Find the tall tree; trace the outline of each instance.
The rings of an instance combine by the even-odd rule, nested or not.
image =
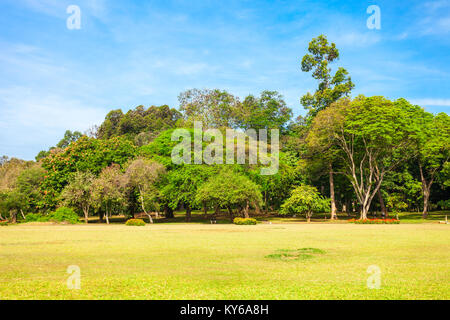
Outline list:
[[[116,164],[112,164],[112,165],[103,169],[98,178],[94,180],[92,185],[93,201],[97,207],[104,210],[107,223],[109,225],[109,219],[115,211],[122,210],[125,204],[125,182],[124,177],[120,170],[120,166]]]
[[[449,161],[450,157],[450,118],[446,113],[441,113],[433,117],[430,113],[427,119],[423,119],[427,122],[418,140],[419,142],[418,146],[419,150],[418,158],[418,164],[420,175],[420,180],[422,184],[423,200],[423,218],[426,219],[428,215],[429,203],[431,192],[431,188],[437,177]]]
[[[89,212],[90,208],[93,203],[93,184],[95,177],[91,172],[87,171],[88,172],[76,172],[73,177],[69,184],[63,189],[61,196],[65,201],[66,205],[78,208],[84,213],[85,223],[88,223],[89,217]]]
[[[310,222],[313,212],[325,212],[329,211],[329,200],[320,195],[316,188],[308,185],[302,185],[292,190],[291,195],[282,205],[280,213],[283,214],[295,214],[297,213],[306,215],[307,222]]]
[[[414,157],[413,143],[422,125],[421,119],[426,115],[422,108],[413,106],[403,99],[392,102],[382,97],[367,97],[360,96],[354,100],[342,99],[318,113],[313,121],[310,139],[319,139],[319,143],[335,145],[339,150],[339,157],[344,163],[342,173],[347,176],[352,185],[361,208],[361,219],[366,219],[372,200],[377,193],[386,174],[392,171],[400,163]]]
[[[208,89],[201,90],[197,89],[192,89],[181,93],[178,98],[180,105],[180,110],[183,115],[184,120],[190,123],[196,121],[202,121],[204,127],[211,128],[231,128],[235,126],[234,119],[235,110],[239,104],[239,100],[231,94],[226,91],[217,89],[212,90]]]
[[[324,35],[320,35],[309,43],[308,49],[309,53],[304,56],[301,63],[301,71],[308,72],[312,71],[312,77],[319,81],[318,88],[314,94],[308,93],[301,98],[301,103],[308,111],[307,121],[311,121],[317,113],[329,107],[332,103],[345,96],[349,96],[354,85],[346,69],[339,67],[333,76],[329,64],[333,62],[339,58],[339,51],[334,43],[329,43],[327,39]],[[333,151],[328,152],[328,161],[327,165],[329,173],[330,194],[331,202],[331,214],[332,218],[337,218],[333,174]]]
[[[292,115],[292,111],[286,104],[282,96],[278,92],[265,90],[261,94],[259,98],[252,95],[247,96],[244,100],[238,107],[235,112],[236,122],[236,126],[244,130],[251,129],[259,130],[260,129],[279,129],[283,132],[287,129],[287,124],[291,119]]]
[[[258,185],[245,176],[234,171],[233,168],[223,167],[218,174],[213,176],[199,188],[195,199],[200,203],[205,202],[215,207],[216,213],[221,206],[227,209],[230,215],[231,221],[233,218],[233,209],[236,208],[241,211],[247,219],[249,216],[249,210],[250,206],[260,206],[262,202],[262,196]]]
[[[160,178],[165,171],[164,166],[156,162],[142,158],[138,158],[130,163],[127,167],[125,176],[127,181],[127,186],[137,190],[137,195],[142,209],[149,219],[152,224],[153,220],[148,210],[149,207],[155,207],[159,194],[155,184]]]

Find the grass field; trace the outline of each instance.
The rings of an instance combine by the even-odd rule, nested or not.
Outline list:
[[[248,226],[171,223],[162,223],[143,227],[128,227],[121,224],[111,225],[24,225],[0,227],[0,300],[13,299],[450,299],[450,226],[437,224],[366,225],[316,223],[264,224]],[[78,265],[81,270],[81,290],[68,290],[66,283],[69,276],[66,271],[69,265]],[[369,289],[365,283],[370,275],[366,272],[369,265],[377,265],[381,270],[381,289]],[[304,248],[316,248],[325,252],[301,255],[299,259],[276,259],[278,253]]]

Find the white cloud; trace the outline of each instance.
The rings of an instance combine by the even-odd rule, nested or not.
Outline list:
[[[439,99],[425,98],[423,99],[413,99],[412,98],[411,103],[422,106],[441,106],[450,107],[450,99]]]
[[[17,156],[29,159],[33,158],[40,150],[45,149],[56,143],[59,138],[64,134],[65,130],[74,130],[85,131],[92,125],[101,123],[107,111],[92,106],[88,106],[77,100],[71,100],[51,93],[39,91],[24,87],[11,87],[9,88],[0,89],[0,111],[2,115],[0,123],[1,128],[0,135],[1,144],[0,149],[6,148],[4,150],[0,150],[0,154],[7,153],[8,150],[22,146],[18,151]]]

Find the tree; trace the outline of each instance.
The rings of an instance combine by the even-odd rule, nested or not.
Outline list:
[[[254,97],[252,94],[246,97],[235,113],[236,113],[236,126],[244,130],[251,129],[259,130],[260,129],[280,129],[283,133],[287,128],[287,124],[291,119],[292,115],[292,111],[286,104],[279,92],[266,90],[261,93],[260,97]]]
[[[191,217],[191,210],[199,204],[206,208],[205,203],[197,203],[195,200],[196,195],[200,186],[217,172],[216,167],[205,165],[181,165],[183,166],[178,166],[169,171],[164,180],[164,184],[161,190],[162,197],[168,202],[168,206],[174,211],[180,204],[183,204],[186,210],[186,221],[190,223]]]
[[[339,151],[339,157],[343,163],[342,173],[350,180],[361,208],[361,219],[366,219],[373,198],[377,193],[386,174],[394,169],[398,164],[408,160],[414,156],[413,142],[421,128],[421,119],[427,115],[420,107],[409,104],[406,100],[402,99],[392,102],[382,97],[367,97],[360,96],[354,100],[342,99],[323,110],[319,112],[313,121],[309,139],[318,139],[318,143],[331,144],[337,147]]]
[[[333,77],[331,74],[331,69],[328,65],[339,58],[339,52],[334,43],[330,44],[324,35],[320,35],[309,43],[308,49],[309,53],[304,56],[301,63],[301,67],[302,71],[307,72],[313,71],[312,75],[314,79],[319,80],[319,85],[314,94],[308,93],[301,98],[301,102],[304,107],[309,110],[308,117],[312,118],[320,111],[324,109],[342,97],[349,95],[354,86],[346,69],[339,67]]]
[[[5,215],[9,213],[10,217],[10,221],[13,223],[17,223],[17,214],[20,212],[22,215],[23,219],[25,219],[24,211],[28,209],[27,204],[26,196],[20,192],[16,188],[5,192],[0,193],[0,210],[5,213]]]
[[[112,164],[112,165],[103,169],[98,178],[93,181],[92,186],[92,193],[93,203],[99,208],[104,210],[107,224],[109,224],[109,217],[111,217],[114,211],[123,209],[125,201],[125,196],[124,192],[125,186],[125,180],[120,170],[120,166],[116,164]]]
[[[137,195],[142,209],[149,219],[152,224],[153,220],[151,216],[148,212],[148,207],[154,206],[159,196],[159,193],[155,185],[165,171],[164,166],[156,162],[141,158],[134,160],[127,166],[126,173],[126,180],[128,186],[137,190]]]
[[[42,208],[42,201],[43,197],[40,190],[40,186],[43,181],[45,177],[46,171],[42,168],[40,164],[35,164],[25,169],[18,175],[15,185],[16,190],[25,196],[28,208],[33,211],[36,211]]]
[[[64,199],[65,203],[70,206],[79,208],[83,212],[85,220],[85,223],[88,223],[89,213],[90,208],[93,203],[93,184],[95,177],[91,172],[87,171],[88,172],[76,172],[73,178],[70,182],[64,189],[61,195],[62,199]]]
[[[429,202],[431,192],[431,188],[437,177],[449,162],[450,156],[450,118],[446,113],[441,113],[433,117],[430,113],[425,119],[425,124],[420,136],[418,138],[418,145],[419,153],[417,158],[420,175],[420,180],[422,184],[423,200],[423,218],[426,219],[428,214]]]
[[[233,219],[233,208],[238,208],[242,211],[244,216],[247,218],[249,217],[249,210],[250,206],[260,206],[262,202],[262,196],[258,185],[245,176],[236,172],[231,168],[226,166],[221,169],[218,174],[213,176],[199,188],[195,199],[200,203],[205,202],[214,206],[217,214],[220,207],[227,207],[231,220]]]
[[[66,149],[53,152],[47,157],[42,160],[42,167],[48,171],[45,179],[41,185],[41,189],[44,194],[43,204],[49,209],[55,208],[57,204],[57,200],[62,190],[69,182],[69,178],[77,171],[89,171],[95,175],[99,174],[103,168],[107,167],[114,163],[122,166],[126,164],[130,159],[135,157],[137,150],[133,143],[126,139],[121,137],[116,137],[106,140],[90,138],[84,136],[75,142],[70,144]]]
[[[67,130],[64,135],[64,138],[55,146],[58,148],[64,149],[64,148],[68,147],[71,143],[76,141],[84,135],[81,132],[77,131],[72,132],[69,130]]]
[[[310,222],[313,213],[318,212],[328,212],[330,208],[330,201],[320,195],[316,188],[308,185],[302,185],[292,190],[290,198],[287,199],[282,206],[280,213],[283,214],[297,214],[297,213],[306,215],[307,222]]]
[[[104,121],[98,129],[97,134],[100,139],[108,139],[117,136],[125,136],[131,139],[135,139],[139,134],[143,133],[147,135],[146,139],[142,139],[142,135],[138,141],[141,143],[155,137],[162,131],[174,127],[178,119],[180,119],[181,115],[177,110],[173,109],[166,105],[158,106],[152,106],[147,109],[141,105],[129,111],[125,114],[120,109],[109,112]]]
[[[180,110],[185,121],[192,123],[195,121],[202,121],[204,127],[211,128],[230,128],[234,127],[234,117],[236,108],[239,104],[239,100],[228,92],[217,89],[211,90],[207,89],[203,90],[196,89],[192,89],[181,93],[178,98],[180,105]]]
[[[328,65],[339,58],[339,52],[334,43],[330,44],[324,35],[320,35],[309,43],[308,49],[309,53],[304,56],[301,63],[301,67],[302,71],[307,72],[313,71],[312,77],[320,82],[314,94],[308,93],[301,98],[301,102],[305,109],[309,110],[307,118],[309,122],[316,116],[318,112],[325,109],[342,97],[349,96],[354,86],[348,73],[344,68],[340,67],[332,77],[331,70]],[[321,150],[314,150],[320,152],[328,160],[325,164],[326,171],[328,170],[330,190],[331,208],[331,219],[337,219],[334,183],[334,174],[333,170],[334,152],[333,148],[326,147]]]

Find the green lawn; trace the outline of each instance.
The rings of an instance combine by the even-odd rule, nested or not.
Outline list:
[[[437,224],[366,225],[316,223],[260,224],[256,226],[214,225],[206,224],[162,223],[144,227],[129,227],[118,224],[108,226],[99,224],[58,226],[24,225],[0,227],[0,300],[9,299],[427,299],[450,299],[450,226]],[[265,257],[286,249],[294,250],[302,248],[316,248],[326,252],[319,254],[313,253],[306,259],[293,259],[283,260]],[[81,269],[81,290],[68,290],[66,283],[68,276],[66,272],[68,265],[78,265]],[[366,281],[369,275],[366,271],[371,264],[381,268],[381,289],[367,289]]]

